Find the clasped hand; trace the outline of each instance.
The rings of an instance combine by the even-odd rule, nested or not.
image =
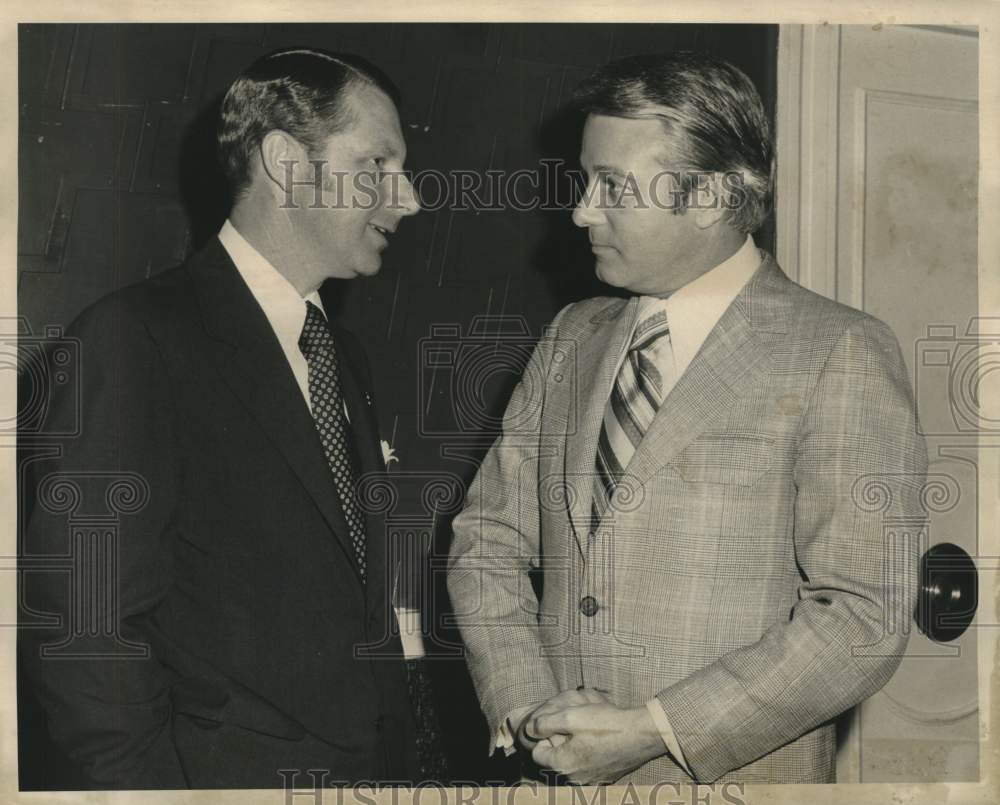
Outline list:
[[[532,754],[533,760],[541,767],[551,769],[567,777],[570,782],[583,785],[613,782],[648,761],[667,751],[655,723],[645,706],[632,709],[619,708],[608,700],[603,693],[590,688],[562,692],[530,712],[521,722],[518,731],[518,742]]]

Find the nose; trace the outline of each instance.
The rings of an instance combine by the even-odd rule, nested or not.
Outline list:
[[[388,207],[403,217],[413,215],[421,210],[416,191],[406,174],[402,172],[393,174],[390,188],[391,198]]]
[[[596,176],[587,185],[581,198],[573,210],[572,217],[573,222],[577,227],[586,228],[598,225],[604,221],[603,213],[599,207],[595,185]]]

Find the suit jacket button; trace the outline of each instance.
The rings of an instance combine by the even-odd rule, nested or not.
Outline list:
[[[593,617],[599,609],[599,605],[596,599],[592,596],[587,595],[581,599],[579,607],[581,613],[587,617]]]

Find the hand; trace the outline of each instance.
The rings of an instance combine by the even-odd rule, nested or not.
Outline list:
[[[538,706],[526,708],[511,717],[515,730],[518,743],[530,752],[540,741],[549,746],[558,746],[566,740],[566,736],[556,734],[540,738],[532,732],[530,726],[533,719],[541,715],[548,715],[559,712],[567,707],[608,702],[605,696],[595,689],[586,688],[564,691]]]
[[[623,709],[605,701],[600,703],[585,703],[568,706],[554,712],[542,712],[544,705],[526,719],[530,724],[521,726],[538,741],[532,752],[532,758],[540,767],[546,767],[566,776],[570,782],[582,785],[613,782],[648,761],[666,753],[666,748],[654,721],[645,706],[633,709]],[[565,741],[558,746],[545,744],[541,739],[565,735]]]

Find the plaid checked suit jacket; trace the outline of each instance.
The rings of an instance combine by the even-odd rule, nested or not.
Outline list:
[[[836,716],[880,689],[894,672],[907,641],[915,597],[919,538],[925,517],[919,498],[926,474],[926,449],[916,427],[913,397],[897,342],[882,321],[798,287],[768,256],[722,317],[662,406],[629,465],[595,539],[588,540],[596,442],[619,357],[636,319],[637,300],[594,298],[564,308],[540,341],[505,413],[503,433],[486,456],[454,526],[448,583],[479,699],[493,734],[510,712],[581,684],[606,690],[617,706],[637,707],[655,696],[663,706],[696,781],[833,782]],[[666,753],[622,779],[637,784],[691,781],[682,768]],[[536,598],[527,573],[539,566],[544,590]],[[585,595],[597,600],[597,614],[583,615]]]

